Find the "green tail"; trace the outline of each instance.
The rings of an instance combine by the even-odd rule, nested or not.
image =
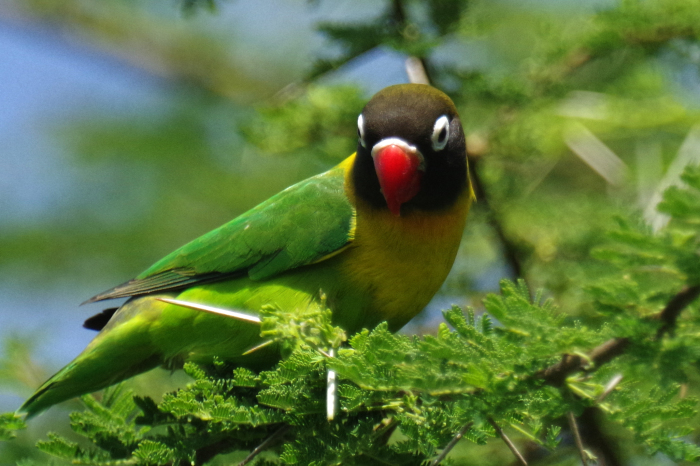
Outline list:
[[[99,335],[89,347],[74,360],[45,382],[19,409],[18,413],[26,413],[28,418],[36,415],[53,405],[80,395],[96,391],[156,367],[163,362],[161,356],[151,351],[145,351],[143,345],[133,345],[121,340],[117,346],[107,341],[99,341],[97,345],[93,344],[100,339]]]
[[[77,396],[96,391],[164,364],[170,367],[179,367],[184,360],[207,364],[216,356],[235,364],[258,369],[268,368],[279,360],[279,348],[274,345],[246,356],[246,351],[262,343],[258,324],[207,313],[160,301],[160,297],[178,298],[186,301],[201,302],[227,309],[259,309],[270,303],[269,296],[273,296],[276,304],[291,309],[308,308],[319,288],[315,285],[323,280],[312,277],[310,291],[300,288],[299,283],[306,275],[289,275],[286,282],[253,282],[247,279],[231,280],[188,289],[177,295],[173,293],[133,298],[122,305],[96,337],[80,355],[46,382],[18,410],[31,417],[55,404]],[[324,280],[332,280],[332,274],[324,273]]]
[[[157,355],[153,355],[134,365],[133,359],[129,361],[122,370],[114,366],[114,361],[108,362],[106,366],[101,366],[104,362],[93,361],[91,364],[87,364],[79,357],[57,373],[46,382],[18,409],[18,413],[25,413],[29,419],[54,405],[72,398],[102,389],[145,371],[155,368],[161,363],[161,358]],[[102,373],[100,369],[97,365],[102,367]]]
[[[149,340],[147,330],[148,326],[140,319],[129,318],[128,312],[122,312],[119,316],[115,316],[78,357],[48,380],[18,409],[18,413],[26,413],[28,418],[36,415],[53,405],[80,395],[96,391],[158,366],[162,361],[162,357]],[[123,311],[129,311],[133,304],[129,302],[122,307]]]

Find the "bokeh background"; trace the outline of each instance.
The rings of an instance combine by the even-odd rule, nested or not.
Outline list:
[[[161,1],[3,0],[0,9],[0,412],[14,410],[42,381],[74,357],[95,334],[80,327],[84,319],[104,309],[104,304],[79,305],[84,299],[131,278],[175,248],[225,222],[296,181],[331,167],[354,150],[356,116],[369,96],[387,85],[408,81],[404,61],[411,55],[422,58],[434,83],[455,98],[464,123],[479,193],[455,268],[433,303],[403,331],[431,333],[451,303],[477,306],[485,293],[497,290],[500,278],[525,277],[532,288],[541,288],[575,319],[597,321],[582,291],[587,281],[605,274],[605,267],[589,255],[617,218],[637,217],[656,227],[665,221],[654,209],[660,190],[676,182],[683,165],[700,160],[700,7],[690,0],[392,1],[360,0]],[[13,443],[0,445],[0,465],[38,454],[30,446],[50,428],[66,433],[68,411],[81,406],[76,400],[50,410]],[[136,389],[153,395],[186,382],[184,375],[156,371],[134,381]],[[624,464],[667,464],[665,457],[645,458],[636,447],[625,446],[626,433],[611,431]],[[507,464],[511,459],[481,446],[478,464]],[[566,455],[545,460],[569,465]]]

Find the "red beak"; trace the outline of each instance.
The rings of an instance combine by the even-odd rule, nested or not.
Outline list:
[[[383,195],[391,212],[396,216],[400,216],[401,205],[411,199],[418,193],[423,172],[421,155],[415,150],[410,150],[402,144],[390,144],[372,150],[375,168]]]

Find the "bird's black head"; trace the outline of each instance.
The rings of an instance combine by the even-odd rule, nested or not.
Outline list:
[[[357,196],[377,208],[387,208],[397,215],[406,214],[412,211],[435,211],[447,208],[453,204],[468,186],[465,136],[455,106],[448,96],[431,86],[419,84],[403,84],[388,87],[380,91],[369,101],[358,118],[358,133],[359,139],[353,174]]]

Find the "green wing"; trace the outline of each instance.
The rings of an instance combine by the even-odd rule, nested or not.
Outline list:
[[[126,297],[179,288],[240,276],[247,274],[252,280],[261,280],[294,268],[319,261],[347,246],[353,239],[355,223],[355,212],[344,191],[344,171],[340,166],[329,171],[303,181],[290,187],[226,224],[204,235],[173,252],[132,280],[96,296],[86,302],[93,302],[106,299]]]

